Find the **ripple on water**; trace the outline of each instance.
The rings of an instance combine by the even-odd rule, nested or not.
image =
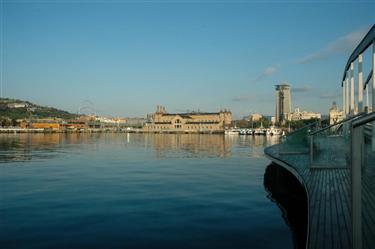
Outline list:
[[[263,147],[276,141],[264,137],[228,138],[222,135],[124,134],[96,134],[92,135],[72,134],[0,135],[0,185],[1,193],[0,218],[0,244],[7,248],[213,248],[292,248],[292,236],[282,217],[279,208],[269,200],[263,186],[263,177],[268,161],[263,155]]]

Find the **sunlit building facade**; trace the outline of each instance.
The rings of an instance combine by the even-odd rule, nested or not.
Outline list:
[[[329,110],[329,124],[331,125],[336,123],[344,119],[345,117],[344,111],[342,110],[340,111],[337,106],[336,103],[337,102],[333,102],[332,106]]]
[[[289,121],[307,120],[314,119],[321,119],[321,115],[322,114],[309,111],[300,111],[299,107],[298,109],[297,107],[293,112],[286,114],[285,118]]]
[[[222,110],[219,112],[210,113],[202,112],[174,113],[167,113],[165,107],[159,105],[156,112],[152,114],[148,115],[148,122],[144,126],[143,130],[150,132],[160,132],[164,131],[177,132],[219,132],[223,131],[231,125],[232,119],[232,113],[228,110]]]

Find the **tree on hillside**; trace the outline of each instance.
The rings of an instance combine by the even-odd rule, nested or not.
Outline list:
[[[12,125],[11,119],[10,119],[6,117],[1,117],[0,120],[0,125],[3,127],[8,127]]]

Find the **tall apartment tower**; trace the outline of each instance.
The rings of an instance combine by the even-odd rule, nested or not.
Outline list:
[[[276,92],[276,112],[275,116],[276,122],[282,123],[283,121],[287,120],[288,114],[292,113],[291,112],[291,98],[290,89],[291,89],[290,85],[283,83],[284,84],[277,85],[275,86]]]

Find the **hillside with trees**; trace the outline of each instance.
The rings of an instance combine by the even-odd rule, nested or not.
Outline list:
[[[54,118],[71,119],[77,117],[77,115],[61,110],[51,107],[43,106],[31,103],[32,102],[16,99],[4,98],[0,98],[0,117],[1,121],[6,120],[13,122],[18,119],[39,118]]]

